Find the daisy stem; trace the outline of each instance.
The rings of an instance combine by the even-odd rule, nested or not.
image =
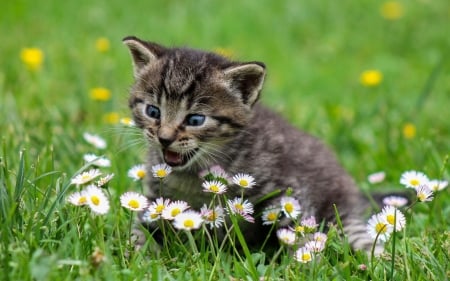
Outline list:
[[[394,271],[395,259],[395,255],[396,237],[396,228],[397,220],[396,222],[397,215],[396,217],[397,211],[397,209],[395,209],[394,214],[394,226],[392,238],[392,247],[391,260],[392,258],[391,265],[391,273],[390,280],[393,280]]]
[[[129,246],[129,250],[131,254],[132,252],[132,227],[134,218],[134,214],[135,213],[131,212],[129,222],[129,230],[128,234]]]
[[[192,250],[196,255],[199,254],[195,241],[195,240],[191,232],[190,231],[186,231],[186,232],[189,242],[190,245]]]

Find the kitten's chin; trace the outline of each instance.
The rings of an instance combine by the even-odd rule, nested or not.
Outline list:
[[[177,167],[181,168],[187,166],[192,158],[194,157],[198,150],[199,149],[196,149],[192,150],[187,153],[181,153],[177,152],[167,149],[163,149],[162,151],[164,160],[166,164],[172,167]]]

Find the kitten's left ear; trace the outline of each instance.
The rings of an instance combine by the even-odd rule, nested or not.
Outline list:
[[[265,65],[260,62],[250,62],[232,66],[225,69],[224,74],[225,81],[230,85],[232,91],[238,91],[240,94],[244,103],[251,106],[258,100],[260,92],[262,88],[265,76]]]
[[[143,68],[156,62],[159,57],[163,55],[166,49],[162,46],[152,42],[144,41],[136,37],[132,36],[128,36],[122,40],[124,44],[128,47],[132,56],[134,69],[134,75],[136,79]]]

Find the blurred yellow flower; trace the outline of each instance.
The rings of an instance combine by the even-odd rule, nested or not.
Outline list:
[[[382,17],[388,20],[396,20],[400,19],[403,15],[404,14],[404,10],[402,4],[397,1],[387,1],[382,4],[380,8],[380,12]]]
[[[416,128],[414,124],[410,123],[406,123],[403,127],[402,133],[403,131],[403,136],[407,139],[413,139],[416,135]]]
[[[234,55],[234,51],[228,48],[218,47],[213,50],[213,52],[217,54],[227,58],[232,58]]]
[[[376,86],[380,84],[383,78],[383,76],[381,72],[377,70],[372,70],[374,69],[370,70],[367,70],[362,72],[360,76],[360,80],[361,84],[368,87],[372,87]]]
[[[92,88],[90,91],[90,98],[94,100],[101,101],[106,101],[110,99],[111,97],[111,93],[108,89],[101,87],[95,87],[97,88]]]
[[[44,54],[42,50],[38,48],[25,48],[21,50],[20,57],[22,61],[30,71],[37,71],[41,69],[44,59]]]
[[[103,117],[104,122],[111,124],[115,124],[119,123],[120,117],[120,115],[116,112],[111,112],[104,114]]]
[[[110,43],[109,39],[104,37],[101,37],[96,40],[95,45],[98,52],[104,53],[109,51],[110,47]]]

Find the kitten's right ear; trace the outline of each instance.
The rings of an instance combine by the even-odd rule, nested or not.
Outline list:
[[[137,77],[143,68],[154,63],[157,59],[163,55],[165,51],[164,47],[155,43],[144,41],[136,37],[132,36],[128,36],[122,40],[124,44],[128,47],[132,56],[134,69],[134,76]]]

